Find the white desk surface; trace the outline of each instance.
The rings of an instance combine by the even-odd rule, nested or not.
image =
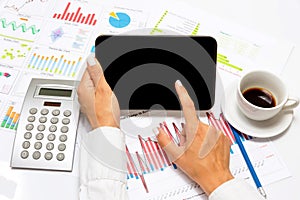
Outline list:
[[[292,42],[295,46],[294,50],[282,74],[282,77],[289,87],[290,93],[300,97],[300,80],[299,76],[300,40],[300,27],[299,23],[300,15],[300,2],[297,0],[280,0],[276,1],[272,0],[251,0],[246,1],[234,0],[223,1],[187,0],[181,1],[207,12],[229,20],[236,23],[241,24],[256,31],[281,38]],[[300,193],[299,189],[300,179],[300,151],[296,148],[299,146],[300,136],[299,130],[300,128],[300,105],[295,111],[294,122],[286,132],[278,136],[271,139],[274,143],[279,153],[292,173],[292,177],[288,178],[265,187],[268,198],[273,200],[280,199],[300,199]],[[71,178],[65,179],[63,174],[58,173],[54,173],[50,176],[40,172],[32,172],[22,173],[20,172],[19,176],[20,180],[16,194],[14,199],[26,200],[49,199],[62,199],[66,200],[77,199],[78,184],[78,180],[75,176]],[[5,144],[9,146],[12,144]],[[36,175],[32,176],[33,173]]]

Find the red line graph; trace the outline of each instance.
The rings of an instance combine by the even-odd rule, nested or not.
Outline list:
[[[79,6],[75,12],[69,12],[69,9],[71,5],[71,2],[68,2],[68,3],[63,12],[64,13],[58,14],[60,13],[54,13],[53,18],[62,20],[74,22],[83,24],[92,25],[92,26],[96,25],[97,21],[98,20],[94,19],[95,17],[95,13],[91,14],[87,14],[86,16],[82,13],[80,12],[82,8],[80,7]]]
[[[127,178],[129,179],[134,178],[141,181],[146,192],[148,193],[149,189],[146,183],[144,176],[146,174],[155,172],[160,171],[164,171],[164,169],[171,166],[175,169],[177,169],[177,166],[171,162],[168,158],[166,153],[160,146],[157,141],[152,140],[150,137],[144,138],[140,135],[138,135],[138,139],[140,147],[142,152],[135,151],[134,153],[130,153],[129,149],[126,145],[127,165],[128,174]],[[207,113],[207,117],[210,125],[223,132],[230,140],[233,145],[235,141],[232,133],[230,128],[225,118],[221,113],[220,119],[216,119],[213,113]],[[159,124],[162,129],[163,128],[173,142],[180,146],[180,140],[182,137],[182,131],[184,128],[183,122],[179,127],[173,122],[171,127],[165,122]],[[250,138],[244,134],[241,134],[242,140],[252,139]],[[230,153],[233,153],[232,149]]]
[[[157,141],[153,141],[150,137],[144,138],[140,135],[138,135],[138,139],[142,152],[140,153],[136,151],[134,154],[130,153],[129,149],[126,145],[127,166],[128,174],[128,179],[131,178],[140,179],[147,193],[149,192],[147,185],[144,178],[144,174],[151,173],[157,171],[162,171],[169,166],[173,166],[174,169],[177,169],[177,166],[170,161],[167,156],[165,152],[159,145]],[[176,131],[180,134],[179,128],[173,122],[174,131]],[[166,123],[164,123],[164,127],[168,127]],[[172,135],[169,129],[168,129],[171,138],[171,134]],[[175,139],[172,140],[175,141]]]
[[[236,143],[235,140],[235,139],[230,127],[223,114],[221,114],[219,119],[216,119],[213,113],[207,113],[207,118],[208,116],[209,123],[217,129],[223,132],[230,140],[232,144]],[[243,140],[247,140],[252,139],[251,137],[245,134],[241,133],[240,133],[242,141]]]

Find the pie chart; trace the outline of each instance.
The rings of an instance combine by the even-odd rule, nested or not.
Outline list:
[[[116,28],[123,28],[129,25],[131,20],[128,14],[121,12],[111,12],[110,14],[109,21],[110,25]]]

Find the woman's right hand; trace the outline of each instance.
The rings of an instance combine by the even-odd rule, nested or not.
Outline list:
[[[157,136],[158,142],[165,151],[169,157],[175,164],[201,187],[207,195],[214,191],[217,187],[233,178],[233,177],[229,169],[230,147],[230,141],[224,134],[218,131],[213,127],[203,123],[198,119],[194,105],[194,104],[188,93],[180,81],[176,81],[175,86],[182,108],[184,114],[185,122],[184,130],[182,131],[180,144],[179,146],[173,142],[167,133],[162,128],[158,128],[159,132]]]

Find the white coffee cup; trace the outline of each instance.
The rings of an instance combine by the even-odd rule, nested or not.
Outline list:
[[[242,77],[238,83],[237,90],[237,103],[239,108],[245,116],[253,120],[261,121],[269,119],[273,117],[278,114],[281,110],[286,109],[292,109],[299,105],[299,99],[295,97],[291,97],[288,95],[288,91],[284,83],[279,77],[268,71],[257,70],[249,72]],[[263,107],[258,101],[254,101],[256,98],[248,99],[247,101],[245,91],[250,89],[255,90],[253,88],[266,90],[270,92],[273,97],[275,101],[275,105],[268,107]],[[262,99],[267,99],[262,95],[257,96]],[[265,97],[269,97],[268,95]]]

